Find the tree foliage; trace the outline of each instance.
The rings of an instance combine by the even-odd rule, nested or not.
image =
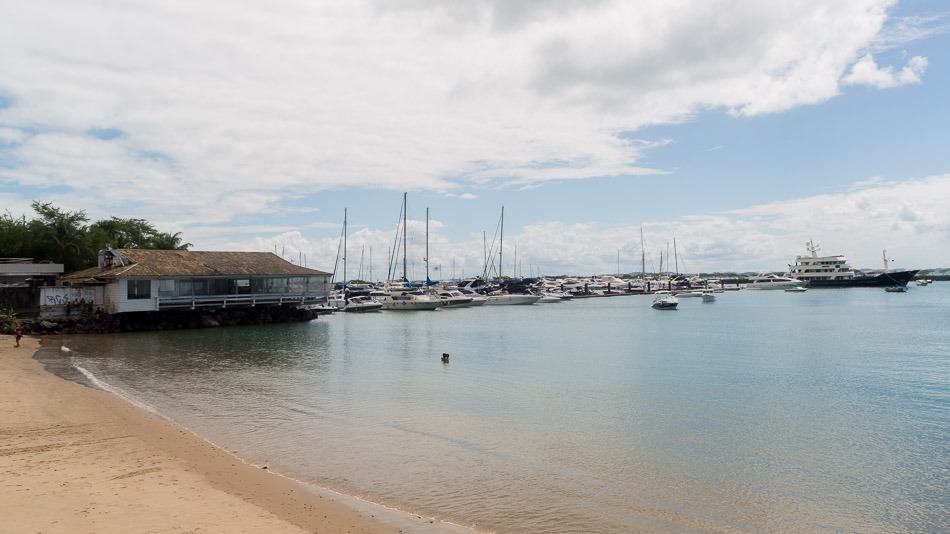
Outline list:
[[[8,212],[0,216],[0,257],[15,257],[32,258],[36,261],[50,261],[64,264],[67,272],[96,265],[98,251],[104,248],[133,248],[186,250],[192,245],[183,241],[180,232],[172,233],[161,232],[146,220],[133,218],[127,219],[115,217],[90,223],[85,211],[67,211],[48,203],[33,201],[32,206],[37,216],[29,220],[26,216],[14,217]]]

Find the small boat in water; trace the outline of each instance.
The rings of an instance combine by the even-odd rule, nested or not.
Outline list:
[[[657,293],[653,301],[652,306],[654,309],[667,310],[672,310],[677,308],[679,301],[674,295],[667,293]]]
[[[919,279],[915,282],[917,286],[926,286],[930,284],[934,280],[926,279]]]
[[[793,287],[784,289],[785,292],[792,292],[797,293],[806,292],[807,288],[800,286],[795,286],[797,287]]]
[[[704,303],[713,302],[716,300],[716,296],[712,292],[704,291],[701,294],[702,300]]]
[[[907,290],[906,286],[890,286],[885,288],[886,293],[887,292],[902,293],[907,292]]]
[[[697,298],[703,295],[703,291],[692,291],[686,290],[688,291],[677,291],[672,294],[678,298]]]
[[[555,303],[562,302],[564,299],[556,294],[548,293],[541,293],[539,303]]]
[[[347,299],[346,303],[342,309],[343,312],[360,313],[378,311],[382,309],[383,305],[368,296],[354,296]]]
[[[443,290],[438,292],[438,296],[441,301],[442,306],[448,308],[470,307],[473,303],[473,298],[464,294],[457,290]]]

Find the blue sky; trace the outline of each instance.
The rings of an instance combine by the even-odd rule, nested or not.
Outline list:
[[[856,0],[828,6],[818,2],[771,12],[751,3],[722,15],[718,2],[703,2],[681,12],[650,1],[636,7],[609,1],[584,6],[555,2],[543,7],[487,2],[441,8],[423,2],[397,9],[370,2],[349,7],[287,3],[280,12],[250,7],[241,15],[213,3],[199,10],[158,8],[145,23],[135,8],[78,3],[52,17],[38,5],[0,24],[0,199],[12,213],[23,212],[31,199],[50,200],[95,216],[145,216],[203,248],[272,249],[275,243],[320,265],[331,262],[343,207],[349,207],[355,242],[386,249],[398,213],[401,190],[410,191],[410,217],[421,220],[428,205],[432,212],[434,257],[477,267],[480,231],[492,231],[504,203],[509,243],[520,242],[530,264],[549,272],[612,272],[618,248],[630,259],[639,256],[639,226],[642,222],[653,251],[675,236],[698,269],[780,269],[809,236],[870,266],[886,246],[917,267],[949,263],[950,222],[940,204],[950,196],[946,93],[950,95],[950,10],[940,3]],[[85,21],[90,32],[76,32],[69,20]],[[415,232],[413,258],[420,256],[421,236]],[[422,28],[407,32],[406,19]]]

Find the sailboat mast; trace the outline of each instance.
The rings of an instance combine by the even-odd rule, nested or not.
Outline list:
[[[427,206],[426,211],[426,233],[425,256],[426,282],[428,283],[430,278],[429,273],[429,209]]]
[[[674,251],[675,269],[677,274],[679,274],[678,261],[678,256],[675,235],[673,239]]]
[[[503,265],[502,261],[503,257],[503,245],[504,223],[504,205],[501,209],[500,232],[499,257],[498,276],[500,279],[502,275],[502,269]]]
[[[403,212],[403,279],[408,281],[407,274],[407,193],[404,193]]]
[[[487,252],[487,238],[486,233],[483,229],[483,278],[487,279],[488,267],[487,263],[488,259]]]
[[[645,252],[642,224],[640,228],[641,246],[641,278],[645,278]]]
[[[369,280],[370,282],[374,282],[373,278],[373,251],[372,247],[370,247],[369,252]]]
[[[346,283],[347,253],[347,207],[344,210],[343,237],[343,275],[342,279],[343,285],[344,291],[346,287]]]
[[[359,266],[358,273],[358,278],[359,280],[363,280],[363,270],[364,264],[365,248],[365,244],[363,244],[361,248],[361,253]]]
[[[517,277],[518,275],[518,267],[517,246],[517,241],[514,245],[514,254],[513,273],[512,277]]]

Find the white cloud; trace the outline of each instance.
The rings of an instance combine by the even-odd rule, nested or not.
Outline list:
[[[881,89],[891,88],[903,85],[920,83],[921,77],[925,71],[928,63],[927,58],[920,56],[914,56],[910,58],[905,66],[899,71],[895,72],[893,67],[888,66],[883,68],[879,67],[871,54],[866,54],[857,62],[853,65],[850,71],[843,79],[843,83],[851,85],[866,85]]]
[[[702,213],[670,220],[643,221],[648,272],[658,268],[659,255],[676,241],[680,269],[692,272],[727,270],[748,271],[785,270],[796,254],[804,253],[804,243],[811,238],[822,245],[824,252],[846,254],[858,267],[878,267],[881,249],[886,248],[901,266],[920,268],[950,265],[950,174],[900,182],[873,182],[838,193],[812,196],[715,213]],[[606,225],[594,222],[569,224],[555,221],[537,221],[505,236],[505,274],[513,272],[516,246],[520,269],[525,275],[539,271],[547,274],[616,272],[617,250],[621,251],[623,272],[640,272],[640,223]],[[198,245],[221,249],[274,250],[275,244],[290,260],[306,254],[310,265],[332,271],[339,237],[309,238],[295,231],[245,241],[203,242]],[[449,223],[430,221],[430,264],[442,266],[442,276],[449,277],[454,262],[456,276],[480,274],[483,268],[483,242],[480,234],[461,241],[448,239],[443,233]],[[386,261],[395,238],[392,229],[363,228],[349,235],[349,274],[357,273],[360,254],[364,255],[364,275],[369,270],[369,254],[372,249],[376,278],[386,278]],[[423,277],[424,221],[409,220],[409,275],[414,278]],[[489,232],[488,241],[491,248],[494,237]]]
[[[22,167],[0,170],[0,179],[28,186],[65,186],[95,198],[97,208],[133,204],[137,214],[180,224],[225,222],[236,214],[271,210],[302,189],[366,187],[453,192],[481,186],[530,186],[548,181],[662,172],[637,163],[646,147],[617,135],[647,125],[682,120],[703,109],[720,108],[741,115],[775,112],[836,97],[841,76],[879,34],[893,0],[854,0],[774,3],[709,0],[671,3],[665,0],[514,2],[497,0],[399,3],[290,0],[276,4],[245,1],[59,2],[25,1],[0,18],[0,123],[31,133],[5,152]],[[907,84],[924,70],[918,59],[893,74],[894,81]],[[105,141],[88,134],[113,128],[122,134]]]

